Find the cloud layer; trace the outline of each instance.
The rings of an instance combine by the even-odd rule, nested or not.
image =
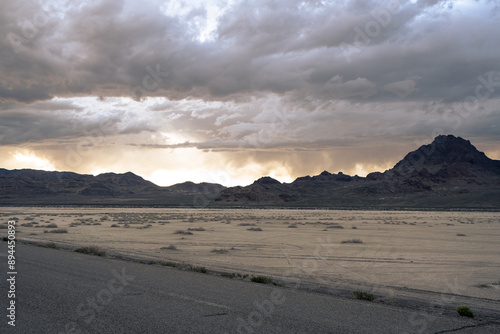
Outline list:
[[[28,0],[21,3],[9,0],[0,2],[0,149],[8,166],[17,166],[12,157],[20,151],[49,160],[56,168],[87,172],[99,170],[134,171],[149,177],[159,170],[190,170],[189,162],[182,163],[184,155],[194,159],[207,170],[224,170],[240,181],[250,172],[245,182],[261,173],[279,175],[285,179],[324,170],[366,173],[375,168],[388,168],[407,151],[430,140],[440,132],[463,135],[495,156],[499,137],[500,43],[496,32],[500,30],[500,17],[496,1],[325,1],[265,0],[224,2],[215,0],[198,2],[110,0],[77,2],[61,0],[47,2]],[[137,157],[157,159],[146,167],[136,163]]]

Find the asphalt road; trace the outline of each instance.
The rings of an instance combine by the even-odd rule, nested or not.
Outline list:
[[[353,299],[345,299],[286,288],[272,286],[169,268],[25,245],[17,245],[16,254],[17,265],[16,288],[16,316],[15,327],[8,325],[7,309],[9,284],[5,284],[7,277],[7,243],[1,242],[0,259],[2,263],[1,308],[3,313],[0,333],[273,333],[500,333],[500,325],[484,323],[457,316],[432,315],[402,308]]]

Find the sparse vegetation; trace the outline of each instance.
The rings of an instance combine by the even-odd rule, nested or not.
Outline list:
[[[116,228],[121,227],[117,224],[113,224],[109,227]]]
[[[201,227],[197,227],[199,228],[188,228],[188,231],[206,231],[205,228]]]
[[[360,239],[348,239],[350,240],[344,240],[340,242],[343,244],[363,244],[363,241]]]
[[[242,223],[238,224],[238,226],[256,226],[256,224],[252,223]]]
[[[208,270],[204,267],[193,266],[189,266],[188,270],[189,269],[191,271],[207,274],[205,273],[208,273]]]
[[[52,230],[45,230],[44,233],[68,233],[68,230],[66,229],[56,229]]]
[[[178,250],[178,249],[177,247],[173,245],[170,245],[166,247],[161,247],[162,250]]]
[[[457,233],[456,236],[465,237],[466,235],[461,233]]]
[[[147,263],[147,264],[152,265],[159,265],[168,267],[181,269],[188,270],[201,273],[208,273],[208,271],[205,267],[195,266],[184,264],[172,262],[160,261],[152,260]]]
[[[106,251],[96,246],[84,246],[73,251],[79,253],[92,255],[99,256],[105,256],[106,252]]]
[[[460,316],[471,317],[469,318],[474,318],[474,314],[473,313],[470,309],[469,307],[465,306],[460,306],[462,307],[458,307],[457,311]]]
[[[60,248],[55,244],[56,243],[51,242],[50,243],[42,244],[39,245],[39,247],[47,248],[58,249]]]
[[[231,279],[237,276],[235,275],[237,274],[231,273],[222,273],[221,275],[222,277],[231,278]]]
[[[189,235],[193,235],[193,233],[189,231],[179,230],[177,230],[174,234]]]
[[[229,251],[224,248],[215,248],[211,250],[211,252],[219,254],[224,254],[228,252]]]
[[[54,223],[51,223],[44,226],[40,226],[42,227],[49,228],[58,228],[58,225]]]
[[[252,228],[248,228],[247,230],[252,231],[261,231],[263,230],[259,227],[250,227]]]
[[[362,299],[370,301],[373,301],[377,298],[372,294],[367,292],[359,291],[360,290],[352,292],[357,299]]]
[[[297,225],[295,224],[291,225],[289,225],[288,228],[297,228]]]
[[[136,228],[138,229],[147,229],[153,226],[150,224],[146,225],[142,226]]]
[[[340,225],[330,225],[325,228],[329,229],[344,229],[344,227]]]
[[[253,276],[249,279],[253,282],[263,284],[271,284],[277,286],[280,284],[278,283],[271,278],[270,277],[258,276]]]

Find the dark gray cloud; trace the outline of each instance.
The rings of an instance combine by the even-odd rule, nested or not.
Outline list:
[[[3,74],[0,80],[0,99],[29,103],[57,96],[166,96],[176,100],[195,95],[207,99],[220,99],[227,95],[268,91],[277,93],[300,92],[325,99],[368,100],[430,99],[456,101],[463,93],[473,89],[480,74],[500,68],[497,53],[500,43],[495,33],[500,27],[500,21],[493,2],[480,1],[467,3],[458,6],[446,1],[419,1],[415,3],[391,0],[386,3],[373,1],[339,1],[328,3],[321,1],[238,1],[219,17],[213,40],[199,41],[192,22],[207,22],[207,9],[201,6],[181,15],[161,11],[162,2],[153,0],[142,2],[119,0],[84,1],[78,3],[59,1],[49,10],[38,1],[30,0],[20,5],[12,0],[0,3],[0,30],[5,38],[1,40],[0,68]]]
[[[229,2],[218,0],[184,2],[151,0],[141,2],[129,0],[69,1],[7,0],[0,4],[0,151],[29,149],[53,162],[55,166],[66,166],[82,172],[106,168],[143,169],[149,174],[169,164],[179,169],[190,167],[194,154],[182,164],[181,152],[214,153],[198,157],[199,163],[247,172],[252,164],[263,166],[256,174],[280,167],[295,176],[315,173],[325,169],[363,172],[391,166],[408,151],[428,142],[438,133],[452,133],[469,139],[495,153],[493,142],[499,141],[500,43],[500,12],[495,1],[398,1],[242,0]],[[148,159],[158,157],[158,163],[142,167],[135,155]],[[68,148],[80,158],[77,167],[68,163]]]

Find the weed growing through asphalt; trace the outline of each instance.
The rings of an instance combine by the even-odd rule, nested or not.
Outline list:
[[[474,318],[474,314],[473,313],[470,309],[469,307],[465,306],[460,306],[462,307],[458,307],[457,311],[460,316],[471,317],[469,318]]]
[[[377,298],[372,294],[367,292],[359,291],[354,291],[353,293],[356,298],[358,299],[362,299],[370,301],[373,301]]]

